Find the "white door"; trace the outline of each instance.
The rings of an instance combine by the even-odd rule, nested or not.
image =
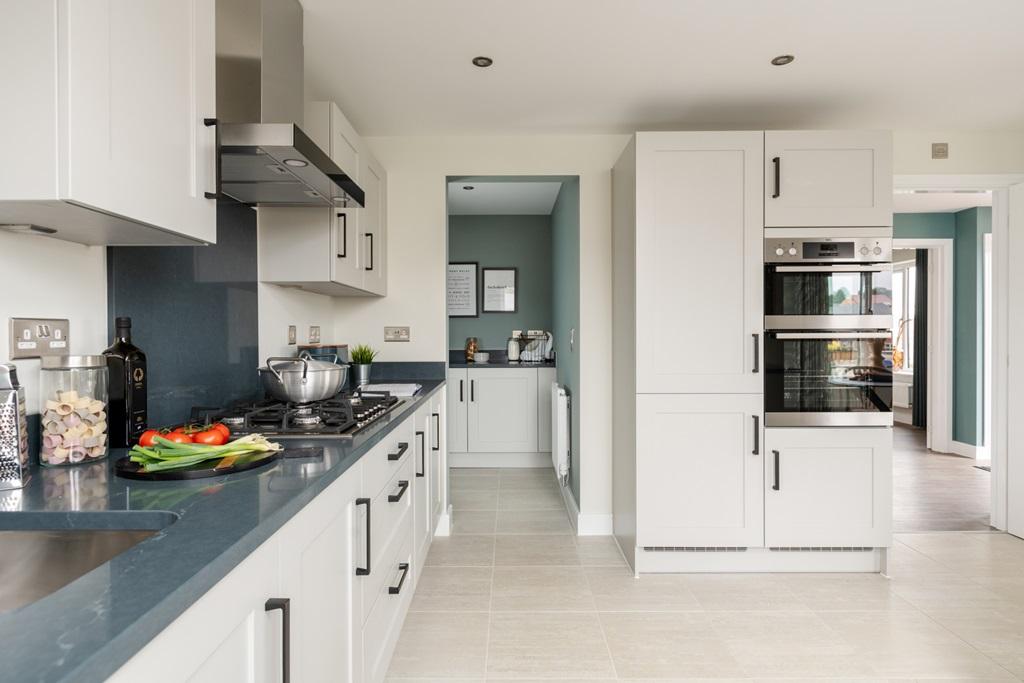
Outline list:
[[[757,395],[714,395],[641,395],[637,397],[637,542],[639,546],[700,547],[758,547],[763,545],[763,449],[761,434],[762,398]]]
[[[363,270],[363,284],[366,291],[383,296],[386,292],[387,279],[386,274],[387,261],[386,256],[386,176],[384,170],[366,154],[362,154],[359,186],[365,191],[365,207],[360,210],[359,231],[363,243],[361,266]]]
[[[765,133],[764,214],[765,227],[892,226],[892,137],[890,131],[769,131]]]
[[[447,393],[447,418],[448,422],[447,435],[447,451],[451,453],[462,453],[468,451],[468,425],[469,383],[468,370],[464,368],[453,368],[448,370]]]
[[[765,544],[770,547],[886,547],[891,545],[892,497],[892,428],[780,428],[765,430]]]
[[[66,113],[62,121],[62,135],[68,167],[61,179],[61,196],[69,200],[213,243],[216,238],[216,199],[204,196],[215,191],[216,127],[203,125],[206,118],[215,118],[215,0],[85,0],[61,4],[64,13]]]
[[[343,681],[358,683],[361,675],[361,591],[357,589],[356,565],[362,561],[362,546],[357,546],[357,526],[361,523],[355,505],[361,487],[361,472],[358,467],[349,470],[288,523],[279,533],[281,553],[281,593],[290,597],[292,681]]]
[[[552,448],[552,385],[556,380],[556,368],[537,368],[538,382],[537,392],[538,396],[538,439],[537,452],[550,452]]]
[[[1011,294],[1024,285],[1024,272],[1012,265],[1008,270],[1008,285],[1005,290],[997,290],[996,307],[1000,305],[1002,291],[1009,293],[1005,297],[1007,332],[1002,338],[1009,340],[1009,348],[1000,351],[993,370],[998,377],[1005,367],[1006,407],[1004,412],[995,404],[997,410],[996,425],[1006,423],[1006,446],[999,445],[1000,433],[994,435],[997,447],[993,453],[993,469],[1004,466],[1004,491],[993,490],[993,501],[997,503],[1005,493],[1007,531],[1015,536],[1024,537],[1024,420],[1014,419],[1024,408],[1024,363],[1006,360],[1014,357],[1013,349],[1018,347],[1024,336],[1024,300]],[[1024,233],[1024,183],[1009,187],[1008,220],[1009,239],[997,243],[997,249],[1004,245],[1009,254],[1004,257],[1009,264],[1024,263],[1024,240],[1013,238]],[[1001,482],[994,476],[993,486]],[[1000,459],[1001,452],[1005,454],[1005,461]],[[1001,258],[997,250],[995,258]]]
[[[706,132],[698,133],[637,133],[636,279],[637,393],[761,393],[761,338],[763,325],[762,274],[763,231],[762,174],[763,132]]]
[[[537,451],[537,369],[508,368],[482,369],[470,368],[468,372],[469,382],[468,447],[471,453],[501,452],[530,453]]]
[[[417,577],[422,569],[431,538],[433,507],[431,495],[433,484],[431,466],[431,445],[433,441],[432,419],[428,405],[420,408],[414,417],[415,429],[413,445],[414,473],[413,483],[414,529],[414,546],[415,558],[414,565]]]

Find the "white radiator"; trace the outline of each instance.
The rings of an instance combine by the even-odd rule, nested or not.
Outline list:
[[[558,478],[564,484],[569,471],[569,457],[571,445],[571,410],[569,394],[565,387],[553,382],[551,386],[552,396],[552,417],[551,421],[552,435],[551,443],[552,447],[551,455],[553,467]]]

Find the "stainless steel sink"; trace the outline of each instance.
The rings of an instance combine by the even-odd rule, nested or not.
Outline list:
[[[15,530],[0,532],[0,612],[12,610],[39,600],[157,533],[155,530]]]

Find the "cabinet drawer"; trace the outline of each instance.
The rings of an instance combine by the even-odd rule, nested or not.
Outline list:
[[[375,683],[384,680],[413,591],[413,562],[411,536],[406,534],[387,566],[381,566],[381,573],[386,579],[381,585],[373,606],[363,628],[363,681]]]
[[[412,526],[413,472],[411,459],[407,459],[405,464],[383,490],[373,499],[372,506],[371,531],[372,537],[371,550],[373,558],[371,574],[364,579],[362,588],[364,597],[364,618],[368,615],[379,592],[389,575],[388,567],[401,546],[412,538]],[[409,486],[399,501],[393,502],[389,501],[389,497],[400,493],[399,481],[409,481]]]
[[[414,451],[414,420],[406,416],[404,423],[390,433],[361,460],[363,468],[363,487],[364,495],[374,498],[394,476],[397,471],[406,463],[411,462]],[[401,456],[397,459],[389,459],[400,452]]]

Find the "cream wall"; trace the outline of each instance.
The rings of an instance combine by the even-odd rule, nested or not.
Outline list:
[[[996,174],[1024,172],[1024,131],[895,130],[893,134],[894,154],[894,174],[899,175],[922,174]],[[931,160],[931,146],[933,142],[949,142],[949,160]]]
[[[333,334],[335,321],[334,300],[330,297],[293,288],[289,288],[271,284],[258,283],[258,313],[259,361],[261,366],[270,356],[294,356],[298,347],[287,344],[288,325],[297,325],[297,344],[307,344],[310,325],[319,325],[321,329],[321,343],[334,343]]]
[[[446,177],[456,175],[575,175],[580,177],[581,297],[580,315],[581,383],[580,472],[581,514],[605,515],[611,513],[611,293],[610,170],[629,137],[624,135],[575,136],[431,137],[384,137],[367,139],[373,153],[388,172],[388,297],[381,299],[335,299],[335,336],[343,342],[365,342],[382,349],[381,360],[447,360],[447,322],[445,306],[446,238]],[[411,325],[411,342],[383,344],[383,325]]]

